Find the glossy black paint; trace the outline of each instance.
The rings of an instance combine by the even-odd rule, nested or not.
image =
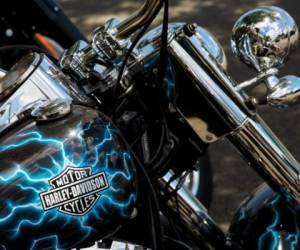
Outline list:
[[[93,109],[81,106],[74,105],[71,114],[59,120],[53,122],[39,123],[32,121],[18,125],[0,138],[0,202],[1,206],[0,213],[0,249],[19,249],[20,242],[22,242],[22,249],[68,249],[74,247],[79,247],[95,241],[113,232],[123,223],[129,219],[135,206],[137,189],[134,164],[117,130],[106,117]],[[89,178],[101,173],[105,175],[108,183],[107,187],[87,197],[94,202],[81,203],[70,213],[70,202],[47,210],[42,204],[41,194],[54,188],[50,181],[64,173],[70,167],[75,171],[91,170]],[[71,185],[80,182],[77,178],[76,182],[70,181]],[[66,187],[65,183],[62,188]]]
[[[264,184],[243,203],[233,218],[228,235],[228,243],[231,249],[240,249],[251,250],[255,249],[264,250],[295,250],[300,248],[300,223],[297,208],[282,198],[279,194],[275,192],[268,186]]]

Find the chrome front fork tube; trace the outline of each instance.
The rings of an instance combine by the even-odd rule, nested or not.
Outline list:
[[[189,236],[193,236],[192,239],[197,243],[202,244],[207,243],[209,248],[218,249],[225,249],[226,242],[224,233],[220,229],[209,215],[207,210],[195,196],[184,186],[177,190],[178,180],[174,180],[170,181],[172,178],[173,174],[169,171],[163,178],[159,179],[160,190],[163,190],[162,196],[164,200],[167,200],[168,211],[172,211],[172,215],[175,219],[179,226],[184,226],[181,229],[187,230]]]
[[[175,39],[170,42],[169,49],[171,56],[189,78],[195,90],[193,95],[185,98],[200,98],[205,99],[209,106],[208,112],[215,113],[226,126],[229,132],[224,133],[223,137],[227,136],[240,152],[245,156],[249,163],[264,179],[273,188],[290,199],[292,197],[300,204],[300,184],[299,180],[300,172],[300,165],[270,129],[257,114],[249,110],[245,105],[246,101],[234,88],[235,84],[209,55],[206,51],[189,37],[181,37],[178,41]],[[210,120],[205,117],[198,117],[206,122],[208,128],[215,125],[212,120]],[[204,107],[198,107],[199,110]],[[177,107],[180,111],[181,107]],[[181,93],[178,93],[179,98]]]
[[[299,164],[281,142],[268,127],[261,118],[257,116],[258,117],[247,119],[242,126],[241,126],[228,137],[237,148],[241,151],[243,155],[255,169],[264,179],[267,182],[278,191],[283,194],[288,198],[293,197],[300,204],[300,184],[299,180],[300,168]]]

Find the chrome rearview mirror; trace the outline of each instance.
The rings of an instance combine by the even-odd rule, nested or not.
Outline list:
[[[241,16],[234,26],[233,30],[231,43],[233,51],[243,62],[261,72],[265,71],[271,68],[277,68],[283,65],[284,61],[288,56],[291,51],[297,47],[299,35],[297,26],[294,20],[287,12],[280,8],[271,6],[272,7],[260,7],[250,11]]]
[[[299,33],[297,25],[292,17],[284,10],[280,8],[272,6],[259,7],[242,15],[234,25],[231,42],[231,46],[234,54],[243,62],[257,71],[260,74],[255,78],[242,83],[236,87],[239,92],[264,82],[268,88],[269,93],[265,100],[273,106],[287,106],[294,103],[300,102],[300,81],[298,77],[290,76],[279,78],[277,77],[278,69],[283,66],[290,53],[297,48],[299,37]]]
[[[289,75],[280,79],[280,82],[275,86],[267,97],[267,101],[271,106],[280,107],[286,107],[291,106],[291,105],[300,103],[300,78],[295,76]]]

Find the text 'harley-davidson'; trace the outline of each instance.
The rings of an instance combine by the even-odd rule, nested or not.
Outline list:
[[[259,7],[244,14],[235,24],[231,41],[233,52],[246,64],[258,72],[257,77],[238,84],[226,73],[227,61],[223,49],[209,32],[196,24],[168,23],[168,0],[146,0],[140,9],[126,20],[111,19],[94,31],[91,41],[79,40],[60,55],[61,49],[51,54],[53,47],[44,53],[33,52],[22,58],[9,71],[1,70],[0,95],[0,249],[66,249],[91,247],[96,241],[99,248],[170,249],[300,249],[298,210],[300,201],[300,165],[258,114],[256,108],[264,104],[283,108],[300,102],[300,79],[295,76],[278,77],[278,72],[288,56],[297,46],[299,38],[298,28],[292,17],[283,9],[276,7]],[[266,182],[238,210],[227,234],[223,233],[211,217],[202,202],[209,206],[209,199],[205,200],[197,191],[204,171],[203,161],[207,146],[223,138],[228,138]],[[149,27],[162,8],[164,12],[163,24],[147,32]],[[264,84],[267,90],[263,97],[257,98],[250,90]]]

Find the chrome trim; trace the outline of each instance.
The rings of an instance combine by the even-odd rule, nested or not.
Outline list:
[[[198,25],[195,29],[195,34],[189,38],[194,45],[198,48],[201,47],[206,50],[211,57],[214,58],[217,63],[223,67],[223,69],[227,69],[227,60],[226,55],[221,45],[218,41],[216,37],[211,33],[205,29],[199,26]]]
[[[56,100],[51,100],[47,101],[36,107],[34,107],[31,113],[31,116],[35,117],[37,121],[44,122],[46,122],[56,120],[64,117],[71,113],[72,109],[72,103],[70,100],[62,99],[54,99]]]
[[[195,43],[197,43],[197,46],[203,47],[211,56],[213,58],[225,69],[227,68],[227,59],[224,51],[222,47],[214,35],[202,27],[194,24],[194,35],[193,35]],[[152,55],[152,57],[158,53],[160,48],[160,44],[162,27],[161,25],[150,31],[144,35],[137,45],[135,51],[137,58],[135,64],[140,61],[146,63],[148,63]],[[187,24],[179,22],[177,23],[169,23],[168,30],[169,38],[169,42],[175,37],[177,33],[182,31]]]
[[[294,19],[284,10],[278,7],[270,6],[261,6],[249,11],[240,17],[240,18],[236,23],[233,28],[231,43],[232,49],[235,55],[243,62],[261,73],[271,68],[278,68],[283,65],[289,54],[297,47],[299,38],[299,33],[297,25]]]
[[[202,92],[208,100],[216,104],[218,113],[232,130],[236,129],[243,124],[247,117],[246,113],[241,108],[243,101],[242,97],[237,94],[235,95],[241,100],[240,103],[236,103],[231,96],[230,96],[225,92],[220,83],[223,79],[223,84],[227,84],[227,87],[234,93],[236,92],[233,85],[228,78],[225,77],[225,74],[221,74],[221,68],[215,73],[221,78],[219,82],[215,81],[195,60],[179,43],[179,42],[174,39],[169,43],[169,51],[182,67],[192,81],[196,84],[198,89]],[[190,117],[183,113],[182,114],[187,120],[191,126],[203,141],[211,143],[217,140],[220,136],[213,134],[209,129],[212,121],[202,120],[205,118],[199,117]],[[207,51],[200,47],[197,52],[206,54],[212,60]],[[198,128],[199,123],[204,124],[201,131]],[[215,70],[218,66],[216,62]]]
[[[201,171],[199,170],[194,170],[187,174],[184,182],[184,186],[195,196],[199,195],[200,183],[201,175]]]
[[[36,53],[32,54],[28,54],[28,55],[24,57],[13,66],[10,71],[9,71],[1,78],[0,83],[0,101],[4,99],[16,90],[33,71],[37,66],[40,60],[40,56]]]
[[[0,133],[24,117],[24,111],[28,116],[33,108],[49,100],[63,99],[72,101],[75,100],[79,102],[87,103],[89,99],[85,98],[71,81],[66,77],[64,75],[55,64],[44,55],[35,70],[31,74],[7,100],[0,104]]]
[[[267,97],[267,102],[269,105],[281,108],[284,107],[288,107],[292,105],[299,104],[300,102],[300,78],[296,76],[290,75],[289,75],[279,79],[277,84],[268,92],[270,92]]]
[[[127,242],[115,241],[115,240],[111,242],[110,246],[107,246],[107,245],[106,241],[104,244],[102,241],[96,242],[93,246],[84,248],[80,248],[80,249],[81,250],[152,250],[148,248],[143,246],[134,244]],[[79,248],[75,248],[77,249],[70,249],[73,250],[78,250]]]
[[[298,202],[300,202],[300,165],[278,139],[258,115],[256,115],[243,107],[246,98],[238,93],[234,83],[202,48],[195,48],[188,42],[184,44],[190,51],[193,50],[198,54],[197,63],[178,41],[174,40],[170,44],[169,49],[172,55],[183,68],[189,77],[201,91],[203,95],[197,98],[205,98],[211,107],[211,112],[216,112],[222,117],[222,121],[228,124],[233,132],[225,134],[242,153],[253,165],[255,169],[271,186],[284,195],[290,198],[291,196]],[[205,133],[209,133],[208,127],[213,126],[213,121],[207,119],[207,130],[201,131],[197,134],[203,139]],[[191,41],[186,38],[181,38],[180,42]],[[205,71],[201,65],[208,67]]]
[[[117,37],[122,38],[126,38],[133,34],[133,33],[139,29],[146,23],[150,20],[152,16],[157,10],[160,5],[161,0],[146,0],[141,7],[141,8],[128,18],[117,25],[116,30],[117,28]]]
[[[225,235],[209,215],[207,210],[201,203],[187,188],[183,186],[178,191],[177,187],[180,181],[176,180],[172,180],[173,174],[170,170],[165,176],[159,179],[159,183],[161,187],[161,190],[165,190],[166,199],[168,199],[167,204],[169,209],[180,218],[180,225],[184,225],[184,226],[189,232],[191,236],[194,236],[194,239],[203,243],[203,236],[207,241],[210,246],[218,247],[216,249],[222,249],[225,245]],[[170,198],[169,194],[176,194],[177,198]]]
[[[245,103],[245,97],[235,90],[236,83],[227,73],[223,67],[219,67],[222,66],[218,62],[212,55],[212,54],[205,50],[205,48],[199,44],[199,43],[198,39],[194,36],[190,37],[185,36],[181,39],[180,43],[181,42],[190,48],[200,61],[208,68],[206,72],[212,72],[217,79],[216,79],[219,83],[220,86],[230,93],[237,103],[240,108],[246,108],[244,107]]]
[[[270,69],[266,71],[261,73],[257,76],[249,80],[243,82],[237,85],[236,88],[237,91],[242,91],[253,88],[257,86],[263,82],[264,81],[273,76],[276,76],[278,73],[278,69],[274,68],[270,68]]]
[[[0,79],[1,79],[6,75],[7,71],[3,69],[0,68]]]
[[[296,201],[300,203],[300,165],[260,117],[257,116],[253,118],[248,118],[242,126],[231,134],[229,138],[233,143],[243,154],[254,168],[261,174],[263,178],[277,190],[286,195],[291,194]]]
[[[87,78],[88,74],[86,68],[86,61],[87,55],[91,50],[91,48],[89,44],[85,41],[77,41],[75,44],[68,49],[64,51],[59,61],[59,64],[62,69],[71,70],[82,79]]]

